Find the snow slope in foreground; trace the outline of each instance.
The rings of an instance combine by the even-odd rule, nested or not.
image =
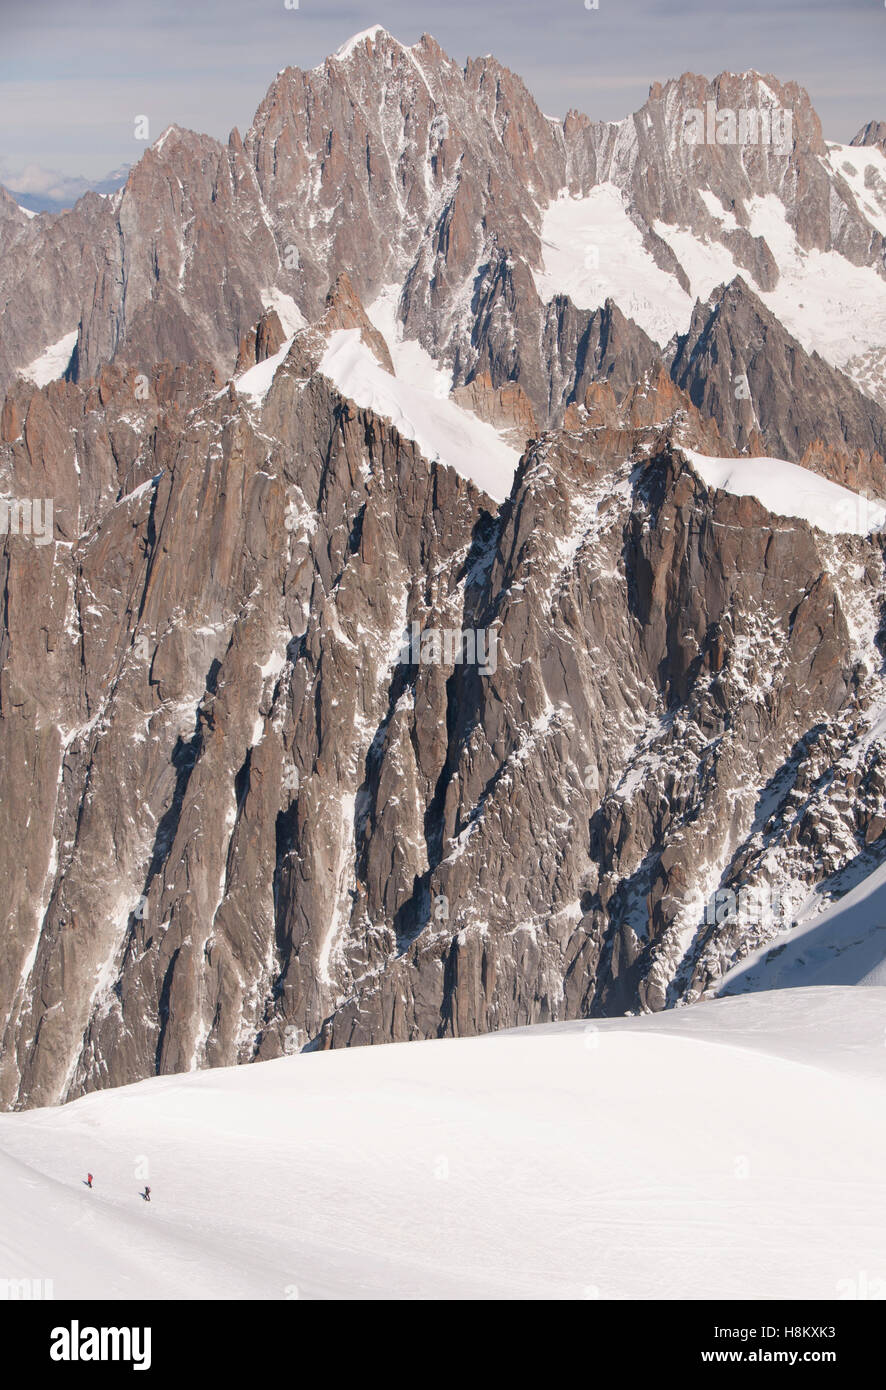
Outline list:
[[[683,452],[707,485],[737,496],[755,496],[772,514],[801,519],[827,533],[864,535],[886,527],[886,503],[855,493],[799,465],[771,457],[715,458],[684,448]]]
[[[720,993],[731,995],[749,990],[775,990],[822,985],[865,985],[886,986],[886,864],[882,864],[818,916],[800,923],[795,929],[748,956],[727,975]],[[886,1021],[884,1017],[883,1041],[886,1045]]]
[[[0,1278],[52,1278],[56,1297],[550,1297],[555,1298],[842,1297],[886,1274],[886,1198],[881,1174],[886,1132],[886,988],[783,991],[715,1001],[643,1019],[552,1025],[482,1037],[315,1053],[247,1067],[157,1079],[89,1097],[62,1108],[0,1116]],[[147,1161],[153,1202],[139,1199]],[[96,1175],[93,1192],[82,1185],[87,1169]]]

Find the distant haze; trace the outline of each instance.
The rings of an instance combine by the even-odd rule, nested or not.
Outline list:
[[[61,0],[25,5],[22,0],[0,0],[0,99],[5,116],[0,139],[0,181],[33,193],[40,181],[57,187],[56,174],[97,180],[140,157],[146,145],[134,137],[136,115],[148,115],[152,140],[172,121],[225,140],[233,124],[245,129],[274,75],[283,66],[314,67],[354,33],[379,22],[405,44],[430,31],[457,62],[489,52],[523,77],[545,113],[561,116],[574,106],[596,119],[618,119],[644,103],[650,83],[690,70],[708,75],[754,68],[806,86],[829,138],[847,142],[865,121],[886,118],[882,93],[886,8],[875,0],[677,0],[599,0],[599,9],[585,9],[585,0],[546,0],[542,3],[454,0],[444,6],[413,0],[354,0],[347,4],[300,0],[298,9],[287,9],[283,0],[219,0],[189,7],[178,0],[80,0],[75,7]]]

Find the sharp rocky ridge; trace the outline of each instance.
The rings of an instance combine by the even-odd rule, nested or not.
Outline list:
[[[0,651],[1,870],[8,910],[0,979],[0,1104],[46,1104],[153,1074],[269,1058],[291,1050],[481,1032],[523,1023],[664,1009],[716,992],[735,965],[861,882],[886,856],[883,525],[886,518],[886,156],[875,120],[847,147],[827,143],[804,90],[756,73],[670,80],[620,124],[544,116],[519,78],[489,57],[456,65],[428,35],[409,49],[375,28],[313,70],[279,72],[247,133],[221,143],[172,126],[145,153],[116,195],[86,194],[68,214],[27,216],[0,190],[0,494],[52,502],[51,536],[3,534]],[[687,140],[688,117],[762,112],[780,140]],[[472,634],[486,658],[459,662],[445,643],[425,660],[421,634]]]

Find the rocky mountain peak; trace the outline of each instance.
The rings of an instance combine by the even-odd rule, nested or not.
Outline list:
[[[886,420],[876,384],[884,274],[875,136],[858,156],[834,155],[801,88],[750,72],[654,83],[645,107],[619,122],[546,119],[520,79],[489,56],[456,66],[428,35],[408,49],[376,26],[314,70],[278,73],[247,131],[224,144],[173,126],[146,152],[115,199],[89,197],[63,216],[26,219],[1,194],[0,317],[0,496],[54,504],[52,531],[0,536],[0,756],[8,944],[0,965],[0,1095],[7,1106],[49,1102],[149,1074],[272,1057],[297,1048],[461,1034],[526,1022],[670,1007],[718,987],[725,970],[780,930],[770,911],[748,928],[705,910],[717,892],[778,882],[836,897],[846,876],[882,855],[886,779],[875,717],[882,706]],[[773,109],[791,113],[790,139],[773,140]]]
[[[375,24],[357,33],[343,43],[329,61],[344,62],[362,51],[366,52],[370,57],[393,47],[402,49],[402,45],[380,24]]]
[[[382,367],[392,375],[396,374],[389,348],[381,332],[371,323],[347,273],[342,271],[326,296],[326,311],[321,322],[321,332],[328,334],[337,330],[358,329],[362,340]]]
[[[857,132],[850,142],[851,146],[870,146],[875,145],[886,150],[886,122],[878,121],[870,121]]]

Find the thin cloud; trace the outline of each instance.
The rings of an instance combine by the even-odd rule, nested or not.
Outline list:
[[[848,139],[866,120],[883,117],[881,49],[886,32],[886,10],[869,0],[760,0],[599,0],[598,10],[587,10],[582,0],[546,0],[544,7],[515,0],[452,0],[446,7],[414,0],[353,0],[343,5],[301,0],[298,10],[286,9],[283,0],[216,0],[209,6],[189,7],[176,0],[117,0],[112,9],[102,0],[47,0],[38,7],[0,0],[4,42],[0,65],[0,101],[9,115],[0,139],[6,159],[95,178],[141,155],[133,136],[135,115],[148,114],[157,133],[174,121],[225,140],[232,126],[247,127],[273,76],[284,65],[315,66],[352,34],[378,21],[407,44],[429,31],[457,61],[491,52],[526,81],[543,110],[554,116],[576,107],[599,119],[618,119],[644,102],[650,83],[693,70],[712,76],[720,71],[753,68],[796,80],[808,89],[830,138]]]

